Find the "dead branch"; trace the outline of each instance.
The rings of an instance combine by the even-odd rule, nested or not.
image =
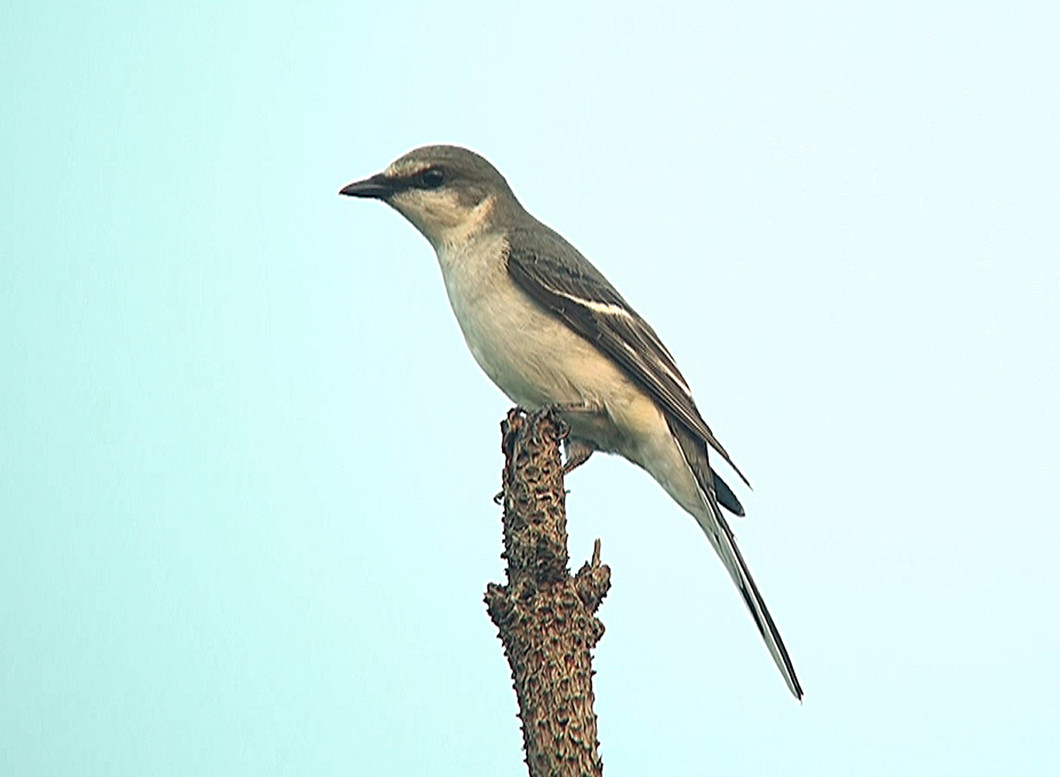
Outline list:
[[[595,613],[610,587],[610,568],[600,563],[600,540],[596,540],[593,556],[573,577],[569,574],[564,489],[560,444],[565,434],[562,422],[550,411],[530,415],[514,408],[502,424],[504,516],[504,554],[507,564],[507,585],[489,584],[484,600],[506,651],[517,696],[530,777],[601,777],[602,769],[593,703],[591,651],[605,631]]]

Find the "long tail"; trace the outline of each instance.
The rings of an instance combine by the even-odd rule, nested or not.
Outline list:
[[[780,634],[739,550],[734,536],[720,509],[716,490],[704,443],[675,421],[669,421],[670,429],[678,443],[686,462],[696,477],[708,509],[707,515],[695,516],[740,592],[767,647],[790,690],[796,698],[801,700],[803,692],[792,663]]]

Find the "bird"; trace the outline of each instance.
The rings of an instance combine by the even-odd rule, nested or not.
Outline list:
[[[744,559],[722,508],[740,517],[746,512],[733,491],[710,465],[710,451],[721,457],[748,487],[749,482],[701,416],[689,386],[658,335],[593,264],[557,232],[536,219],[520,203],[504,176],[481,155],[457,145],[427,145],[410,150],[377,174],[342,187],[340,195],[380,200],[407,219],[429,241],[437,256],[449,302],[471,354],[492,382],[517,405],[527,409],[554,408],[568,426],[565,473],[584,463],[596,451],[620,455],[648,472],[680,507],[696,519],[738,590],[790,692],[800,701],[804,695],[786,646]]]

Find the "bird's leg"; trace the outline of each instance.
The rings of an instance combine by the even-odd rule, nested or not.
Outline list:
[[[563,476],[567,475],[580,465],[586,462],[597,448],[591,443],[583,439],[569,437],[569,430],[564,430],[564,447],[566,455],[566,460],[563,467]],[[600,412],[600,407],[586,401],[567,403],[557,403],[549,406],[547,409],[559,415],[577,415],[596,414]]]
[[[571,415],[584,414],[594,414],[600,412],[600,408],[593,404],[583,401],[584,402],[561,403],[556,403],[549,405],[547,409],[551,410],[559,414],[567,414]]]
[[[596,449],[594,445],[584,440],[568,437],[565,441],[566,462],[563,467],[563,476],[567,475],[576,468],[587,461]]]

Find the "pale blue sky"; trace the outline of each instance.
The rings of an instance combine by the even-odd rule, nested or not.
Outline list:
[[[487,582],[501,580],[498,423],[509,405],[466,354],[427,242],[385,206],[337,197],[337,190],[420,143],[457,142],[484,152],[507,176],[526,207],[577,244],[656,327],[682,365],[708,421],[756,485],[736,532],[789,646],[807,694],[801,707],[789,697],[738,597],[698,529],[647,476],[620,460],[597,457],[569,480],[571,551],[579,564],[598,535],[614,574],[596,663],[601,749],[609,775],[1048,775],[1060,772],[1060,571],[1060,192],[1060,19],[1052,4],[684,4],[145,3],[5,3],[0,10],[0,198],[0,774],[13,777],[525,774],[507,667],[480,598]]]

